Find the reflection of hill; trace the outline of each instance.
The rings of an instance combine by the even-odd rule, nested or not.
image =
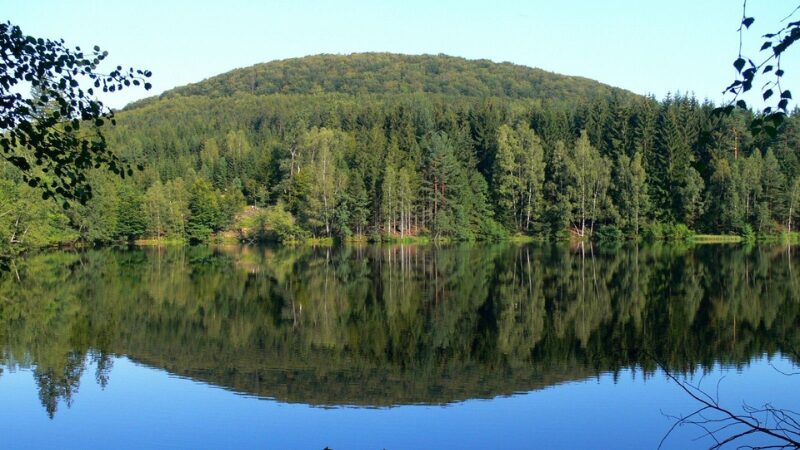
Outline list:
[[[587,368],[578,369],[562,367],[507,371],[487,371],[485,367],[448,367],[434,373],[424,373],[377,368],[274,367],[269,360],[248,361],[244,366],[234,368],[215,365],[214,359],[187,362],[167,361],[147,355],[143,358],[134,357],[135,362],[180,376],[222,387],[241,394],[275,399],[283,402],[307,404],[326,407],[350,405],[376,407],[386,407],[407,404],[443,404],[478,398],[486,399],[545,388],[556,384],[588,378],[596,374]]]
[[[21,282],[0,278],[0,340],[10,357],[30,354],[47,411],[55,411],[54,397],[70,399],[88,352],[102,362],[108,353],[125,354],[145,364],[248,394],[319,405],[347,404],[381,406],[411,403],[440,403],[505,395],[638,365],[652,370],[654,363],[640,359],[640,350],[647,349],[678,371],[719,361],[743,365],[754,356],[797,347],[800,278],[793,262],[780,250],[727,247],[674,248],[670,247],[628,248],[613,252],[575,252],[561,247],[468,246],[441,249],[406,247],[319,250],[271,249],[93,251],[85,254],[48,254],[24,262]],[[103,365],[96,378],[106,383],[111,369]]]

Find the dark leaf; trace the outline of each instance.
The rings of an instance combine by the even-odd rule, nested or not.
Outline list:
[[[738,58],[733,64],[737,71],[737,72],[741,73],[742,70],[746,62],[743,58]]]

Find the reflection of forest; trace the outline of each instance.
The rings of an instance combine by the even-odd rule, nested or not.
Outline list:
[[[0,279],[0,345],[6,366],[33,366],[43,404],[52,416],[60,399],[69,403],[89,360],[96,363],[98,383],[108,383],[113,355],[125,355],[141,363],[242,392],[286,401],[325,405],[343,404],[384,405],[445,402],[513,393],[637,365],[652,371],[654,363],[639,358],[645,348],[678,372],[718,362],[744,364],[754,356],[799,347],[800,268],[785,248],[706,246],[688,249],[664,246],[630,247],[606,251],[549,246],[496,245],[441,248],[404,246],[327,249],[180,249],[52,253],[30,258],[20,264],[21,281],[7,275]]]

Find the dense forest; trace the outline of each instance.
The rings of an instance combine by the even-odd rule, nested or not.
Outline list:
[[[631,368],[648,376],[656,371],[655,357],[674,373],[710,370],[716,363],[741,367],[759,356],[783,353],[796,361],[800,334],[800,273],[797,259],[782,246],[693,246],[683,243],[627,244],[615,251],[577,251],[564,243],[521,245],[497,243],[441,247],[412,245],[312,247],[203,246],[130,250],[98,249],[85,252],[46,252],[19,261],[19,280],[11,274],[0,275],[0,292],[12,301],[0,301],[0,362],[11,370],[30,366],[43,406],[52,417],[59,407],[77,400],[81,375],[92,369],[99,384],[114,383],[113,356],[122,354],[140,363],[248,394],[316,405],[386,405],[451,402],[471,398],[490,398]]]
[[[365,239],[412,239],[420,236],[453,240],[498,239],[518,235],[565,239],[681,239],[693,232],[737,234],[749,237],[793,231],[800,194],[800,116],[791,114],[776,138],[749,132],[754,115],[743,111],[717,117],[713,104],[677,93],[659,101],[581,78],[563,76],[520,66],[442,56],[408,56],[388,54],[358,54],[346,56],[323,55],[268,63],[234,71],[133,104],[117,114],[117,125],[105,131],[110,146],[118,155],[145,168],[124,180],[102,171],[91,174],[95,197],[90,203],[65,209],[55,202],[45,202],[9,166],[0,166],[0,245],[21,248],[68,243],[95,243],[141,239],[204,241],[222,232],[238,239],[292,241],[308,238]]]

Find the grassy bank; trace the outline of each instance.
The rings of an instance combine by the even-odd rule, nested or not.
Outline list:
[[[687,240],[693,243],[700,244],[727,244],[740,243],[746,240],[741,236],[737,235],[719,234],[697,234],[692,236]]]
[[[177,238],[152,238],[150,239],[138,239],[132,242],[136,245],[141,246],[153,246],[157,247],[164,246],[180,246],[188,244],[185,240]]]

